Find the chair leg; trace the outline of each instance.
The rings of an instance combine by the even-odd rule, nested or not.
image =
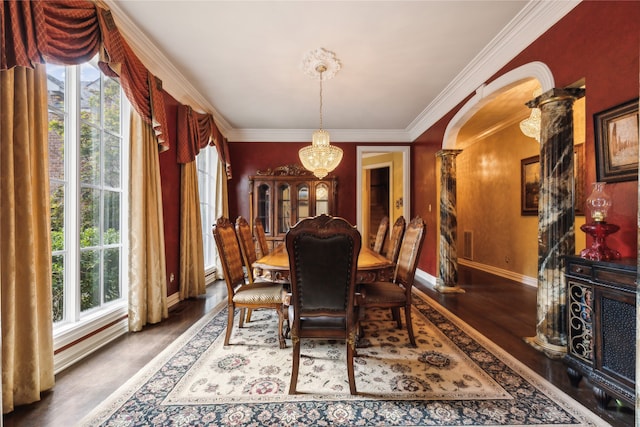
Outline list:
[[[248,308],[250,309],[247,309],[246,322],[249,323],[251,322],[252,309]]]
[[[245,308],[241,308],[240,310],[239,323],[239,327],[242,328],[244,327],[244,323],[245,313],[246,312]]]
[[[400,314],[400,309],[397,307],[395,307],[391,309],[392,311],[393,319],[396,320],[398,329],[402,329],[402,318]]]
[[[291,379],[290,383],[289,394],[296,394],[296,391],[298,375],[300,358],[300,342],[298,337],[293,334],[292,335],[293,350],[292,355],[292,368]]]
[[[353,361],[356,350],[355,346],[356,342],[355,331],[354,329],[349,335],[347,342],[347,366],[349,387],[351,396],[357,394],[355,379],[354,365]]]
[[[282,349],[286,348],[286,345],[284,329],[284,315],[282,307],[278,309],[277,308],[278,320],[278,335],[280,348]]]
[[[417,347],[413,331],[411,315],[411,306],[409,305],[404,308],[405,313],[405,317],[407,326],[407,330],[409,337],[410,342],[413,347]]]
[[[227,328],[225,336],[224,346],[228,346],[232,330],[234,317],[234,308],[233,304],[229,304],[228,307],[228,315]]]

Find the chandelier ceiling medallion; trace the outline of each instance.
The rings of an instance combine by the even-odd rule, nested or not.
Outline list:
[[[341,148],[330,145],[330,137],[329,132],[323,129],[322,102],[322,84],[323,80],[332,79],[342,66],[333,53],[322,48],[318,48],[310,52],[305,55],[302,65],[303,72],[314,79],[318,79],[320,83],[320,128],[312,133],[312,145],[304,147],[299,150],[299,157],[304,167],[320,179],[324,178],[327,174],[335,169],[339,164],[343,156],[343,152]]]

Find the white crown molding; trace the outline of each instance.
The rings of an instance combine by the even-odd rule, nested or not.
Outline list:
[[[225,136],[232,142],[310,142],[312,133],[316,129],[234,129],[229,131]],[[405,130],[371,129],[362,130],[340,129],[326,129],[330,134],[331,142],[370,143],[386,142],[405,143],[413,142],[410,136]]]
[[[413,140],[417,138],[466,97],[484,84],[494,74],[579,4],[581,0],[570,0],[566,1],[530,1],[523,9],[461,72],[407,128]]]
[[[111,10],[119,30],[131,48],[146,67],[156,76],[162,80],[164,90],[175,98],[178,102],[190,106],[197,111],[211,113],[221,133],[226,136],[233,128],[195,88],[188,80],[149,39],[120,8],[116,0],[100,0],[95,2]]]

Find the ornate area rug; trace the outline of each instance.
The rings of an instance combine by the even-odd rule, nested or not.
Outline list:
[[[296,395],[288,395],[291,366],[291,348],[278,349],[277,320],[273,310],[254,311],[251,322],[241,329],[237,327],[237,313],[230,346],[222,346],[226,324],[226,309],[214,310],[203,318],[81,422],[82,426],[303,426],[427,426],[500,425],[575,426],[608,425],[599,418],[510,356],[446,310],[426,297],[416,296],[412,313],[418,348],[409,345],[405,327],[398,330],[388,310],[371,310],[364,324],[364,336],[359,345],[354,363],[358,396],[349,395],[344,342],[302,339],[301,362]]]

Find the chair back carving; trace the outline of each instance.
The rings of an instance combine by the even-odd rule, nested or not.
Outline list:
[[[244,265],[246,270],[249,283],[254,284],[255,276],[253,269],[253,265],[257,259],[257,255],[253,238],[250,226],[245,218],[240,216],[236,219],[235,228],[242,255]]]
[[[224,276],[228,291],[228,298],[232,300],[236,288],[245,283],[245,275],[243,267],[243,261],[240,248],[233,223],[226,217],[220,217],[213,226],[213,234],[221,261]]]
[[[257,240],[259,249],[261,253],[260,257],[267,255],[270,251],[263,223],[258,217],[254,221],[254,232],[256,240]]]
[[[401,284],[405,287],[407,293],[410,294],[413,283],[418,260],[421,252],[425,236],[426,225],[420,216],[415,216],[410,222],[406,228],[399,253],[394,276],[394,283]]]
[[[403,216],[400,216],[395,222],[391,230],[389,241],[389,245],[388,249],[386,253],[386,258],[393,262],[395,264],[398,258],[402,240],[404,235],[405,230],[406,222]]]
[[[376,237],[373,248],[374,251],[379,254],[381,253],[384,246],[385,239],[388,231],[389,225],[389,220],[388,215],[382,218],[377,231]]]

